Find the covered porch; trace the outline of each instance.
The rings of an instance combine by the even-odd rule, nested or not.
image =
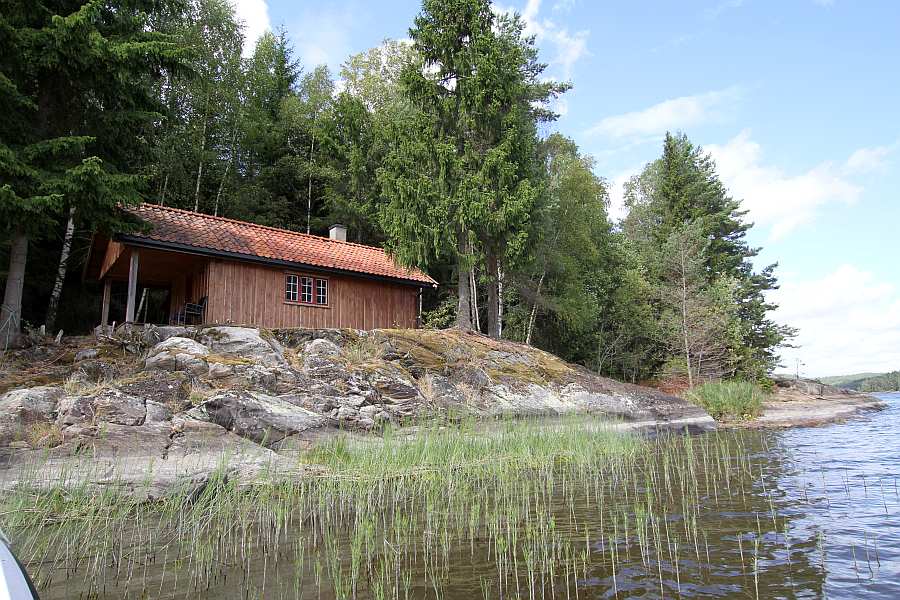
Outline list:
[[[113,323],[200,324],[205,322],[205,311],[208,294],[209,258],[188,253],[146,248],[109,240],[99,268],[98,278],[103,284],[100,323],[104,329]],[[123,312],[121,298],[124,293],[125,299]],[[119,298],[119,302],[113,302],[114,295]],[[151,301],[155,309],[150,311]]]

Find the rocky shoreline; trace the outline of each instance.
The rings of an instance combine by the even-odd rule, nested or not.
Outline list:
[[[776,388],[770,399],[764,402],[762,413],[753,420],[737,423],[731,425],[748,428],[771,428],[810,427],[838,423],[864,414],[868,412],[882,410],[886,405],[882,400],[868,395],[827,385],[815,380],[783,378],[776,378]]]
[[[61,347],[23,350],[4,366],[3,381],[13,388],[0,396],[0,489],[20,484],[42,486],[87,483],[153,497],[179,486],[201,487],[214,470],[245,482],[263,476],[302,477],[315,468],[301,462],[303,453],[318,441],[339,434],[366,435],[387,426],[402,427],[425,421],[555,416],[573,413],[592,415],[623,429],[712,431],[717,425],[704,410],[681,398],[652,389],[606,379],[525,345],[452,330],[269,330],[224,326],[220,327],[152,327],[106,336],[69,340]],[[806,381],[780,380],[776,392],[757,419],[728,426],[775,427],[818,425],[882,407],[877,399]]]
[[[196,328],[156,327],[93,340],[86,338],[68,349],[70,356],[45,360],[47,368],[22,368],[23,373],[37,372],[31,381],[18,372],[17,386],[0,397],[0,487],[21,484],[53,485],[69,481],[76,472],[81,480],[153,496],[179,485],[199,485],[217,468],[245,481],[273,471],[300,477],[309,469],[296,458],[318,440],[343,432],[364,434],[388,425],[401,426],[426,420],[590,414],[633,428],[714,429],[715,423],[705,411],[681,398],[600,377],[547,353],[519,344],[451,330],[264,330],[227,326]],[[21,354],[22,365],[35,362],[35,356]]]

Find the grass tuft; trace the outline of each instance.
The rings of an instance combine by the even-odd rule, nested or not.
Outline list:
[[[767,394],[763,388],[752,382],[734,380],[728,381],[709,382],[691,389],[686,395],[688,399],[704,408],[715,420],[724,421],[749,420],[759,415]]]

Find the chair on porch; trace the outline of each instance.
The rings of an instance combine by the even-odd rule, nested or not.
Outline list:
[[[193,303],[187,302],[180,311],[176,314],[176,324],[181,325],[192,324],[202,324],[207,301],[207,297],[205,296],[200,299],[198,303]]]

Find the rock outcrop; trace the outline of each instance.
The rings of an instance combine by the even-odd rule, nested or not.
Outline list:
[[[223,326],[219,327],[151,327],[116,351],[87,347],[72,352],[72,369],[59,384],[17,389],[0,396],[0,450],[14,463],[18,454],[48,452],[51,460],[86,454],[119,464],[156,465],[167,482],[183,470],[172,461],[190,462],[183,475],[195,479],[204,469],[212,470],[214,452],[230,445],[240,449],[239,471],[246,475],[264,463],[284,466],[283,449],[301,447],[339,430],[367,432],[389,423],[402,424],[435,416],[476,417],[557,415],[574,412],[591,413],[633,427],[713,428],[713,420],[701,409],[681,399],[660,392],[603,378],[532,347],[457,331],[407,330],[272,330]],[[137,343],[147,348],[140,358],[127,353]],[[83,367],[100,361],[109,368],[88,370]],[[141,472],[137,465],[130,472],[134,478]]]

